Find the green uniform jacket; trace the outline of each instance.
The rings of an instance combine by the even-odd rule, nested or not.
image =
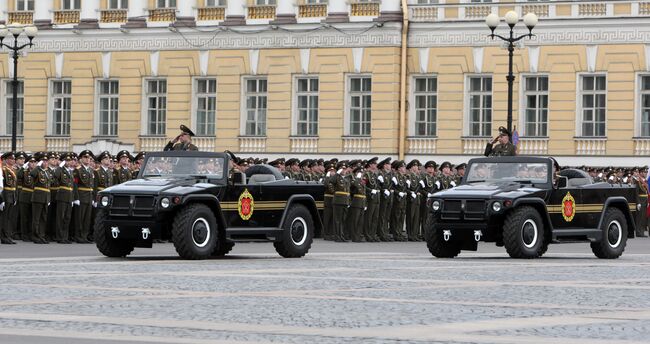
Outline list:
[[[50,185],[51,179],[49,174],[47,170],[41,167],[37,167],[30,172],[30,176],[33,178],[34,184],[34,191],[32,195],[32,203],[41,203],[45,204],[50,203],[51,199],[50,192]]]
[[[164,151],[198,151],[198,147],[196,146],[191,143],[184,143],[180,142],[172,143],[170,140],[167,145],[164,147]]]
[[[484,155],[492,157],[493,156],[516,156],[516,147],[511,143],[502,144],[500,143],[494,146],[490,143],[488,143],[485,150]]]
[[[66,167],[61,167],[55,170],[54,179],[58,182],[59,187],[56,193],[56,200],[66,202],[73,202],[75,199],[75,187],[74,182],[73,173],[69,171]]]
[[[34,178],[30,174],[31,171],[27,168],[21,169],[22,179],[21,177],[22,183],[22,188],[20,189],[19,202],[22,203],[31,203],[32,195],[34,191],[33,189],[34,185]]]
[[[73,174],[77,187],[78,195],[80,203],[89,204],[94,200],[95,192],[95,180],[94,171],[91,169],[82,165],[74,170]]]
[[[365,183],[366,195],[366,200],[370,202],[370,201],[377,202],[379,201],[381,192],[380,188],[381,188],[378,182],[376,173],[367,170],[364,174],[363,179]],[[376,192],[373,194],[373,190]]]
[[[364,208],[366,205],[366,199],[365,188],[361,181],[361,179],[351,175],[347,175],[350,185],[351,202],[350,206],[356,208]]]
[[[95,194],[113,185],[113,174],[112,170],[101,166],[94,171],[95,175]]]
[[[17,178],[15,173],[11,167],[5,166],[1,169],[3,170],[4,183],[4,187],[2,191],[3,200],[8,204],[13,204],[17,202]]]
[[[113,185],[115,185],[123,183],[132,179],[132,175],[130,170],[128,168],[124,168],[120,166],[116,168],[115,168],[113,172]]]
[[[348,180],[343,176],[337,173],[331,177],[329,181],[332,186],[334,193],[333,204],[338,205],[343,205],[347,206],[350,205],[350,186]]]

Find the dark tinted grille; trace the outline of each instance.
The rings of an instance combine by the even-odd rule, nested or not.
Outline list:
[[[455,201],[457,200],[450,201],[452,200],[448,200],[443,202],[443,211],[458,212],[460,212],[461,208],[461,201]]]
[[[113,198],[112,207],[124,208],[128,208],[130,206],[129,203],[130,197],[128,196],[116,196]]]
[[[485,202],[483,201],[467,201],[466,204],[466,212],[484,212],[485,208]]]
[[[154,198],[152,197],[136,197],[135,199],[135,203],[134,208],[143,209],[149,209],[153,208]]]

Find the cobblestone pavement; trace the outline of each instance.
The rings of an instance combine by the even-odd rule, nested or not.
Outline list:
[[[206,261],[185,261],[177,259],[170,244],[160,245],[151,250],[136,250],[136,255],[126,259],[110,259],[98,256],[91,245],[43,246],[27,244],[0,247],[0,343],[111,343],[492,343],[650,343],[650,253],[650,239],[634,239],[621,259],[611,261],[595,259],[585,244],[553,245],[545,258],[534,260],[512,260],[499,248],[483,245],[478,253],[462,253],[460,258],[449,260],[435,259],[429,255],[423,243],[367,244],[335,244],[317,241],[311,254],[302,259],[280,259],[269,244],[244,244],[236,246],[232,256]],[[41,257],[49,249],[53,257]]]

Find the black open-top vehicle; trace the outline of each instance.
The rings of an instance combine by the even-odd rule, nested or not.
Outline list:
[[[245,174],[240,172],[229,173],[229,155],[220,153],[171,151],[148,154],[137,179],[105,189],[97,195],[98,207],[94,228],[95,241],[100,252],[109,257],[122,257],[130,254],[135,247],[151,247],[154,239],[172,240],[179,255],[187,259],[200,259],[228,254],[235,242],[268,241],[273,242],[277,252],[284,257],[303,257],[311,247],[314,234],[320,231],[322,226],[319,210],[323,207],[324,187],[317,182],[301,182],[284,179],[278,170],[268,165],[259,165],[249,168]]]
[[[495,242],[499,246],[504,246],[512,258],[533,258],[543,256],[550,243],[583,241],[591,243],[592,250],[598,258],[618,258],[624,251],[627,238],[633,238],[635,231],[634,213],[639,210],[638,196],[634,186],[594,182],[586,172],[574,169],[566,169],[555,173],[552,159],[529,157],[492,157],[471,159],[460,186],[436,193],[428,202],[429,213],[426,237],[429,250],[436,257],[455,257],[462,250],[476,251],[478,241]]]

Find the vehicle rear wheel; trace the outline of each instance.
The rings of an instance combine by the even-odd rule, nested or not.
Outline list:
[[[196,260],[210,257],[215,247],[218,233],[218,228],[215,217],[210,208],[203,204],[192,204],[180,210],[174,219],[172,230],[172,238],[176,251],[182,258]]]
[[[615,259],[621,256],[625,250],[627,239],[627,223],[624,215],[618,208],[608,208],[605,213],[603,219],[602,238],[600,241],[591,243],[592,252],[599,258],[604,259]]]
[[[539,213],[535,208],[528,206],[523,206],[510,212],[504,221],[503,232],[504,245],[510,257],[515,258],[528,258],[527,259],[540,257],[544,252],[545,242],[544,227],[542,219]]]
[[[98,211],[95,217],[94,230],[94,237],[97,248],[103,254],[108,257],[125,257],[133,251],[134,245],[128,240],[118,238],[116,239],[112,237],[111,231],[106,222],[109,214],[104,210],[98,210]]]
[[[288,258],[296,258],[303,257],[309,250],[313,241],[314,229],[313,221],[309,210],[304,206],[300,204],[296,204],[291,206],[288,212],[283,225],[283,230],[281,240],[274,243],[275,250],[283,257]]]
[[[430,253],[434,256],[438,258],[453,258],[457,256],[461,251],[460,245],[458,242],[448,241],[444,241],[443,237],[442,232],[433,230],[428,228],[425,233],[425,237],[427,244],[428,249]]]

